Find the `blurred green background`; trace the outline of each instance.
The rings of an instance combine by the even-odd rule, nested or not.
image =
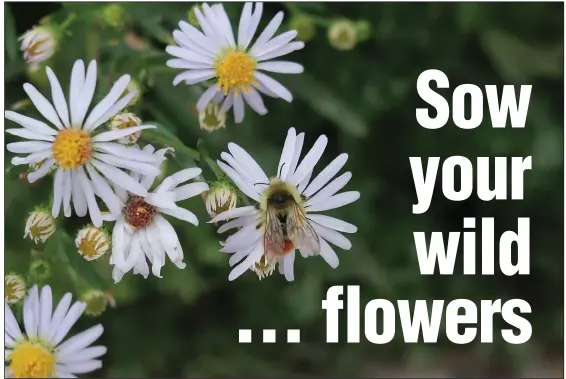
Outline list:
[[[197,140],[202,139],[211,157],[216,158],[232,140],[250,152],[267,171],[274,174],[287,129],[292,126],[306,133],[306,146],[310,146],[321,133],[330,137],[323,163],[346,151],[350,157],[345,169],[354,173],[348,189],[361,191],[361,200],[331,213],[358,226],[351,251],[338,251],[341,265],[334,271],[320,258],[296,259],[295,282],[289,283],[278,273],[260,282],[251,271],[234,282],[228,282],[228,256],[218,252],[218,238],[199,197],[184,204],[199,215],[200,227],[174,222],[185,252],[186,269],[181,271],[168,262],[161,278],[127,275],[117,286],[112,283],[107,256],[88,264],[76,253],[72,239],[88,219],[60,219],[57,234],[44,246],[22,239],[26,216],[36,205],[50,203],[52,182],[49,178],[34,186],[18,178],[24,167],[10,167],[11,154],[6,153],[5,228],[5,271],[26,274],[32,256],[50,259],[63,253],[67,262],[53,261],[48,280],[59,296],[70,289],[77,295],[92,287],[111,291],[116,301],[115,309],[108,308],[99,318],[82,318],[79,328],[101,321],[106,330],[101,340],[109,349],[103,369],[92,377],[157,377],[442,376],[562,376],[563,338],[563,3],[266,3],[260,28],[279,10],[286,11],[284,30],[292,19],[301,15],[316,31],[303,49],[284,58],[304,64],[305,72],[299,75],[274,75],[295,94],[293,103],[266,98],[269,113],[262,117],[247,108],[244,123],[235,126],[230,112],[227,128],[210,134],[200,129],[194,105],[202,88],[170,84],[177,71],[164,66],[168,57],[164,51],[179,20],[186,19],[193,3],[98,3],[6,3],[5,7],[5,109],[26,98],[21,85],[30,80],[45,94],[49,91],[43,69],[32,74],[20,55],[17,37],[44,18],[60,23],[73,12],[77,17],[57,54],[47,62],[66,88],[75,59],[99,60],[98,100],[103,96],[117,77],[128,72],[143,85],[142,101],[133,109],[144,121],[159,124],[159,132],[144,132],[142,142],[176,147],[176,157],[168,159],[168,173],[195,164]],[[360,284],[363,304],[374,298],[398,300],[469,298],[473,300],[523,298],[532,305],[533,336],[527,344],[515,346],[496,339],[503,321],[495,321],[495,344],[452,345],[441,335],[439,344],[404,344],[399,323],[395,340],[388,345],[325,343],[325,314],[320,308],[328,286]],[[453,277],[420,277],[412,231],[458,231],[464,217],[496,217],[496,235],[517,227],[516,217],[531,217],[531,276],[461,276],[461,264]],[[461,203],[447,202],[437,190],[428,213],[413,216],[410,208],[416,200],[408,156],[481,156],[533,156],[533,171],[526,174],[525,201],[484,202],[474,198]],[[488,116],[476,130],[460,130],[450,123],[438,131],[425,130],[416,123],[415,108],[426,105],[416,94],[416,79],[421,72],[434,67],[448,75],[452,90],[460,84],[533,84],[526,129],[492,129]],[[335,20],[344,18],[370,25],[369,34],[350,50],[339,51],[328,42],[327,29]],[[301,344],[237,344],[238,328],[254,329],[254,340],[260,340],[262,328],[276,328],[282,341],[285,329],[301,328]],[[224,4],[235,26],[243,4]],[[23,104],[22,114],[34,115],[33,107]],[[212,179],[212,172],[205,167],[205,178]],[[67,273],[80,272],[80,281]],[[451,90],[441,92],[450,100]],[[347,317],[341,315],[342,329]]]

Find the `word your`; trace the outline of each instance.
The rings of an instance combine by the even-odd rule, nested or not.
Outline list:
[[[476,275],[476,231],[467,231],[462,233],[458,232],[449,232],[447,244],[445,244],[442,232],[432,232],[428,249],[424,232],[413,232],[415,244],[421,275],[434,275],[435,264],[438,260],[439,274],[444,275],[453,275],[456,257],[460,244],[460,235],[463,234],[462,242],[463,248],[463,274],[468,275]],[[499,266],[503,274],[509,276],[518,274],[523,275],[529,275],[530,261],[529,218],[519,218],[517,232],[511,231],[504,231],[499,240]],[[481,218],[481,245],[482,275],[494,275],[494,254],[495,250],[494,227],[494,218]],[[475,228],[475,218],[463,218],[463,225],[465,229]],[[512,247],[515,242],[517,246],[516,260],[513,256]]]
[[[476,167],[476,194],[482,201],[499,200],[507,200],[507,194],[507,157],[478,157]],[[453,201],[462,201],[467,199],[472,195],[474,188],[474,170],[472,164],[468,158],[461,156],[452,156],[443,161],[442,168],[442,192],[447,199]],[[421,157],[409,157],[418,202],[412,206],[413,214],[423,214],[429,209],[433,195],[440,162],[440,157],[429,157],[425,173]],[[523,200],[524,172],[532,169],[532,156],[526,157],[511,157],[511,200]],[[494,165],[494,183],[492,189],[490,183],[490,164],[493,159]],[[458,183],[455,174],[458,169],[460,176]]]
[[[526,120],[532,85],[520,85],[519,102],[516,98],[514,85],[504,85],[500,102],[496,85],[486,85],[485,90],[493,128],[505,128],[508,114],[510,115],[512,128],[524,128]],[[444,97],[433,90],[430,86],[431,81],[435,81],[438,88],[449,88],[449,79],[442,71],[431,69],[420,74],[417,83],[417,92],[421,98],[436,109],[436,117],[430,117],[428,108],[417,108],[416,117],[419,124],[423,127],[429,129],[439,129],[447,123],[450,117],[450,106]],[[478,86],[471,84],[462,84],[455,88],[452,97],[452,118],[455,125],[462,129],[473,129],[479,126],[483,120],[484,107],[482,90]],[[465,117],[465,98],[467,94],[471,98],[470,115],[469,119]]]
[[[252,343],[252,333],[251,329],[239,329],[239,333],[238,340],[239,343]],[[264,329],[262,343],[276,343],[276,329]],[[288,329],[287,332],[287,336],[286,343],[300,343],[300,330],[296,329]]]
[[[520,331],[516,334],[512,328],[500,330],[501,336],[507,342],[513,344],[523,344],[532,336],[532,325],[519,313],[531,313],[531,307],[526,301],[519,299],[512,299],[503,303],[499,300],[481,300],[480,309],[470,300],[458,299],[450,302],[444,307],[445,300],[433,300],[430,310],[426,300],[416,300],[411,313],[409,300],[396,300],[400,324],[405,343],[418,343],[422,331],[422,341],[426,343],[436,343],[439,335],[443,311],[445,315],[445,334],[450,341],[457,344],[468,344],[475,340],[479,331],[481,343],[493,343],[493,317],[499,313],[506,323]],[[393,340],[396,332],[396,309],[393,303],[385,299],[374,299],[365,306],[364,315],[364,333],[367,340],[375,344],[386,344]],[[322,308],[326,310],[327,326],[327,343],[339,343],[338,323],[340,311],[344,309],[344,301],[338,298],[344,294],[344,286],[333,286],[328,289],[326,299],[322,301]],[[360,343],[361,322],[359,286],[347,286],[346,306],[347,326],[347,343]],[[378,312],[382,315],[378,319]],[[479,323],[478,326],[469,325]],[[518,308],[519,314],[514,311]]]

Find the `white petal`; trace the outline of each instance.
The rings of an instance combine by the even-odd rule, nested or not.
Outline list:
[[[71,374],[66,371],[62,370],[60,366],[58,365],[56,365],[55,376],[58,378],[77,378],[75,375]]]
[[[229,261],[229,266],[232,267],[241,261],[249,255],[257,246],[252,246],[250,249],[238,251],[231,255]]]
[[[202,70],[192,70],[186,71],[176,76],[173,80],[173,85],[175,86],[182,82],[190,85],[199,83],[207,80],[216,76],[215,70],[211,69],[206,69]]]
[[[190,70],[199,69],[210,69],[211,65],[209,64],[194,62],[179,58],[175,58],[173,59],[169,59],[166,63],[167,66],[172,68],[181,69],[192,69]],[[175,31],[174,34],[177,32],[179,31]],[[205,54],[204,50],[202,53]]]
[[[63,129],[63,126],[55,110],[51,104],[35,87],[28,83],[25,83],[23,86],[24,90],[28,95],[30,99],[39,112],[48,120],[59,129]]]
[[[256,91],[252,89],[252,90],[247,93],[244,93],[243,96],[245,100],[252,109],[257,113],[261,115],[265,115],[268,112],[258,91]]]
[[[50,327],[52,312],[52,294],[51,289],[49,285],[44,285],[41,291],[40,302],[40,315],[38,333],[39,338],[48,338],[49,336]]]
[[[211,39],[207,38],[203,33],[185,21],[180,21],[179,26],[181,29],[189,38],[210,54],[216,54],[216,43],[212,43]]]
[[[7,150],[13,153],[34,153],[43,150],[51,148],[53,144],[49,142],[37,141],[26,141],[22,142],[15,142],[7,144],[6,147]]]
[[[210,102],[216,94],[218,92],[217,85],[212,85],[203,93],[197,102],[196,107],[199,112],[203,110]]]
[[[181,186],[173,190],[176,197],[176,201],[180,201],[199,195],[204,192],[209,190],[208,184],[204,182],[195,182],[197,183],[192,183]]]
[[[77,216],[83,217],[88,213],[88,208],[86,199],[85,194],[83,190],[79,175],[79,169],[71,170],[71,186],[72,200]]]
[[[228,280],[232,281],[239,277],[245,272],[254,264],[258,262],[263,254],[263,247],[259,244],[248,256],[244,261],[237,266],[230,272]]]
[[[238,47],[243,50],[245,50],[244,44],[247,36],[247,30],[249,29],[249,25],[251,20],[252,12],[252,2],[246,2],[243,8],[240,18],[238,29]]]
[[[65,189],[65,184],[66,186],[65,180],[64,169],[60,168],[55,171],[54,177],[54,193],[52,209],[52,216],[57,217],[60,211],[61,205],[63,200],[63,196]]]
[[[12,111],[5,111],[5,116],[7,119],[15,122],[27,129],[33,132],[45,135],[56,135],[58,132],[43,122],[17,113]]]
[[[261,48],[266,42],[272,38],[281,24],[283,19],[284,13],[281,11],[274,16],[260,35],[252,47],[251,51],[257,48]]]
[[[289,169],[286,176],[282,178],[285,181],[289,180],[295,172],[301,154],[304,141],[305,133],[301,133],[297,135],[295,142],[295,149],[292,160],[289,164]]]
[[[221,161],[216,161],[222,171],[235,183],[241,191],[249,197],[259,202],[260,197],[259,193],[255,190],[250,187],[241,177],[236,171]]]
[[[243,227],[250,224],[256,224],[257,220],[257,215],[251,215],[253,216],[248,216],[240,217],[223,224],[223,225],[218,228],[217,233],[223,233],[231,229],[239,227]]]
[[[25,128],[18,128],[16,129],[6,129],[5,132],[14,135],[27,139],[32,140],[48,141],[52,141],[56,140],[54,136],[41,134],[38,133]]]
[[[319,190],[340,171],[345,164],[348,158],[348,154],[343,153],[337,157],[321,171],[313,181],[309,185],[304,192],[304,196],[310,197]]]
[[[235,92],[233,102],[234,100],[234,119],[235,123],[240,123],[243,121],[245,112],[243,99],[241,95],[236,93]]]
[[[157,208],[161,213],[169,215],[183,221],[186,221],[196,226],[200,225],[198,219],[195,214],[188,210],[180,207],[173,208]]]
[[[129,157],[121,157],[117,155],[105,154],[100,153],[96,153],[92,156],[100,161],[104,162],[114,167],[126,169],[146,175],[159,175],[160,171],[159,168],[149,163],[136,161]]]
[[[301,162],[293,175],[290,179],[289,182],[295,185],[302,181],[307,174],[312,171],[314,167],[318,162],[322,155],[326,147],[328,140],[326,136],[322,134],[317,140],[311,149],[306,155]]]
[[[153,205],[157,207],[168,208],[172,208],[176,207],[175,199],[175,195],[171,190],[166,192],[154,193],[150,193],[146,196],[144,200],[149,204]]]
[[[258,58],[262,58],[262,56],[267,54],[277,49],[282,47],[288,43],[296,37],[298,33],[296,30],[292,30],[283,33],[272,39],[266,43],[261,46],[255,46],[249,53]]]
[[[319,235],[321,237],[327,241],[345,250],[350,250],[352,246],[351,242],[345,237],[340,233],[336,231],[316,223],[310,223]]]
[[[246,216],[255,214],[257,211],[254,206],[247,206],[245,207],[233,208],[222,213],[216,216],[216,217],[209,221],[209,223],[215,223],[238,217]]]
[[[106,180],[102,178],[90,164],[86,166],[86,167],[93,185],[95,192],[99,197],[106,205],[112,214],[115,215],[121,212],[122,208],[122,204],[120,199],[114,192]]]
[[[48,150],[44,150],[34,153],[30,154],[23,158],[19,157],[16,157],[12,158],[11,163],[14,165],[30,164],[37,163],[41,162],[48,158],[52,157],[53,154],[51,149],[46,149]]]
[[[320,254],[330,267],[334,268],[334,269],[338,267],[339,263],[339,259],[337,255],[329,244],[322,238],[319,239],[320,242],[321,248]]]
[[[54,312],[50,323],[48,340],[51,340],[59,328],[61,324],[69,309],[71,303],[72,297],[71,293],[66,293],[59,302]]]
[[[196,63],[209,64],[211,69],[213,66],[213,59],[203,54],[200,54],[191,50],[177,46],[167,46],[165,50],[168,53],[179,58]]]
[[[231,25],[230,21],[222,5],[220,4],[216,4],[211,7],[215,12],[217,22],[221,27],[226,40],[230,46],[235,47],[235,43],[234,34]]]
[[[106,346],[96,346],[92,347],[88,347],[84,349],[80,350],[71,350],[67,349],[64,353],[59,352],[57,355],[57,361],[66,364],[75,362],[86,361],[91,359],[98,358],[106,354],[107,350]]]
[[[36,338],[39,324],[39,299],[38,290],[37,286],[33,286],[29,293],[29,294],[24,303],[23,311],[24,325],[26,334],[30,338]]]
[[[318,203],[312,206],[307,205],[307,212],[317,212],[324,211],[341,207],[351,203],[359,199],[360,195],[359,191],[349,191],[347,192],[341,193],[333,196],[327,199],[326,201]]]
[[[273,61],[269,62],[265,62],[259,63],[256,67],[256,69],[279,73],[294,74],[298,74],[303,72],[304,70],[303,66],[299,64],[294,62],[280,61]]]
[[[234,92],[235,91],[231,90],[226,97],[219,111],[220,112],[227,112],[232,106],[234,102]]]
[[[48,158],[45,162],[39,169],[35,171],[28,174],[27,177],[29,183],[33,183],[39,179],[47,175],[50,171],[52,166],[56,159],[52,158]]]
[[[169,191],[176,187],[177,185],[192,179],[196,177],[202,173],[202,169],[196,167],[193,168],[185,169],[177,172],[164,179],[162,183],[156,188],[154,192],[156,193]]]
[[[284,100],[291,102],[293,98],[291,92],[280,83],[267,75],[257,71],[254,74],[257,80],[271,91]]]
[[[265,173],[259,165],[253,158],[253,157],[242,148],[238,145],[234,143],[229,143],[228,148],[231,153],[244,170],[249,171],[251,175],[252,180],[259,182],[268,182],[269,180]]]
[[[154,129],[158,128],[154,125],[141,125],[136,127],[131,127],[119,130],[115,130],[103,132],[93,137],[92,140],[94,142],[104,142],[116,140],[123,137],[136,133],[136,132],[148,129]]]
[[[103,363],[99,360],[91,360],[89,361],[71,364],[62,365],[62,369],[67,370],[63,372],[68,372],[76,374],[82,374],[91,372],[101,368]]]
[[[308,184],[310,180],[312,175],[312,171],[309,171],[305,177],[301,180],[297,186],[297,190],[301,193],[303,192],[305,188]]]
[[[60,326],[53,336],[52,341],[53,345],[58,345],[65,337],[69,331],[76,322],[80,317],[86,308],[86,304],[80,302],[76,302],[76,303],[72,305],[68,312],[61,322]]]
[[[101,227],[103,222],[101,212],[96,201],[94,193],[93,187],[90,181],[87,177],[84,171],[84,168],[80,167],[77,171],[79,179],[88,207],[88,212],[92,221],[95,227]]]
[[[332,229],[340,232],[349,233],[356,233],[358,228],[354,225],[339,219],[330,216],[318,214],[308,214],[307,218],[321,225]]]
[[[283,179],[288,177],[288,175],[290,168],[290,163],[292,160],[295,152],[296,142],[297,137],[295,128],[289,128],[284,144],[277,171],[278,177]]]
[[[118,79],[109,92],[92,110],[84,123],[83,128],[88,131],[94,129],[94,125],[96,121],[110,109],[118,100],[121,97],[130,81],[130,75],[123,75]]]
[[[106,122],[115,115],[128,105],[133,98],[137,95],[138,91],[132,91],[127,94],[114,103],[110,108],[95,121],[93,123],[90,128],[91,131],[96,129],[99,126]]]
[[[70,90],[69,95],[71,122],[73,126],[77,127],[81,125],[82,121],[79,112],[81,104],[81,94],[84,86],[85,78],[85,68],[84,61],[80,60],[76,60],[71,71]]]
[[[260,3],[255,3],[255,9],[252,15],[250,20],[249,25],[246,31],[246,36],[242,47],[245,51],[248,47],[255,34],[260,21],[263,9],[263,3],[259,2]]]
[[[337,193],[340,190],[348,183],[352,176],[351,172],[347,172],[335,179],[319,192],[310,199],[308,201],[308,205],[316,206],[320,202],[324,202],[330,197]]]
[[[91,162],[94,167],[98,169],[101,173],[113,183],[118,186],[139,196],[145,197],[147,194],[147,190],[139,183],[132,179],[129,175],[122,171],[112,166],[97,160],[92,160]]]
[[[58,354],[62,355],[81,350],[89,346],[101,336],[103,332],[103,327],[99,324],[88,329],[70,338],[58,347]]]
[[[46,72],[48,79],[50,83],[53,103],[61,120],[66,128],[70,128],[69,116],[69,112],[62,88],[57,78],[50,67],[46,67]]]
[[[284,263],[284,268],[283,272],[285,277],[287,281],[294,281],[294,269],[295,251],[284,256],[282,259]]]
[[[79,128],[81,127],[89,107],[93,98],[96,87],[97,75],[97,62],[93,59],[89,64],[84,82],[84,84],[81,89],[75,114],[76,119],[73,127]]]
[[[180,47],[185,48],[197,54],[206,56],[213,59],[213,54],[202,48],[183,32],[179,30],[173,30],[173,37],[175,41]],[[205,64],[201,63],[191,62],[181,59],[177,60],[198,65],[197,67],[175,67],[178,68],[188,68],[192,69],[197,68],[210,68],[210,65]]]
[[[283,56],[288,54],[294,51],[302,49],[304,46],[304,42],[291,42],[284,45],[274,50],[269,53],[262,55],[261,58],[257,58],[258,62],[266,61],[271,59]]]
[[[7,303],[5,303],[5,332],[9,334],[15,341],[21,338],[22,334],[14,315],[11,309]]]

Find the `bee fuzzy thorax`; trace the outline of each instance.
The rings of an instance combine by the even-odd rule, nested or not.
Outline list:
[[[290,200],[302,205],[303,200],[297,188],[276,178],[275,178],[270,181],[269,185],[263,193],[260,202],[260,208],[265,211],[270,206],[283,210]]]

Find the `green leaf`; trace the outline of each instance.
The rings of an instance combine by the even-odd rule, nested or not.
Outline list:
[[[356,137],[362,137],[366,136],[369,130],[368,124],[353,110],[351,106],[344,101],[328,87],[307,74],[304,73],[295,77],[286,78],[286,84],[293,93],[299,98],[308,104],[322,116],[333,122],[345,132]]]
[[[6,4],[4,5],[5,13],[5,35],[4,39],[5,43],[5,50],[9,61],[13,61],[17,59],[18,55],[18,40],[14,19],[10,7]]]
[[[562,46],[540,47],[531,46],[514,36],[505,32],[497,30],[487,30],[480,35],[480,41],[486,53],[491,60],[496,69],[505,80],[517,83],[527,83],[531,78],[542,77],[555,79],[562,78],[562,64],[563,60],[562,55]]]
[[[71,269],[75,270],[75,272],[91,286],[102,290],[107,290],[110,286],[110,282],[101,275],[96,269],[96,262],[88,262],[78,253],[73,240],[64,230],[59,230],[46,242],[45,250],[47,257],[54,259],[58,258],[67,263]]]

